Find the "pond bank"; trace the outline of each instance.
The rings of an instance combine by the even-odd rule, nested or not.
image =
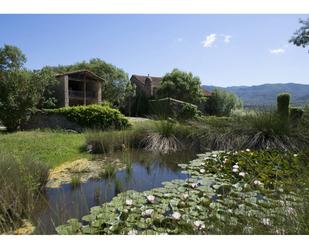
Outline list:
[[[98,160],[90,160],[86,158],[81,159],[71,162],[67,162],[55,168],[50,170],[48,181],[46,185],[47,188],[59,188],[63,184],[67,184],[71,183],[73,177],[78,177],[80,183],[84,183],[91,179],[98,179],[105,172],[107,163],[118,170],[124,169],[127,166],[118,159],[110,160],[106,157],[102,159]]]

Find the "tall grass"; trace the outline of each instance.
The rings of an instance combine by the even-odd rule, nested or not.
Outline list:
[[[307,127],[309,127],[309,122],[303,119],[299,123],[295,124],[288,120],[282,120],[275,112],[269,111],[257,111],[257,112],[244,115],[227,118],[219,118],[211,117],[207,118],[201,122],[196,124],[196,128],[193,136],[195,141],[199,143],[202,150],[208,149],[211,150],[236,150],[249,148],[250,149],[264,149],[269,148],[285,150],[299,151],[308,147],[309,145],[309,132]]]
[[[86,143],[91,149],[93,153],[109,153],[120,150],[135,149],[145,149],[149,151],[164,153],[178,151],[184,149],[184,144],[189,136],[190,130],[187,126],[176,123],[169,120],[162,120],[158,121],[153,121],[138,123],[131,129],[119,131],[88,131],[86,135]]]
[[[0,155],[0,233],[4,233],[15,229],[21,225],[22,219],[29,218],[31,213],[35,206],[35,204],[47,181],[49,166],[34,160],[29,156],[21,159],[17,159],[11,155],[3,152]]]

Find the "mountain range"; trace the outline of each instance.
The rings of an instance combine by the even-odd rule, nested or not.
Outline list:
[[[290,93],[291,97],[291,105],[304,105],[309,104],[309,84],[285,83],[276,83],[274,84],[265,84],[250,86],[239,86],[221,87],[217,87],[219,88],[235,94],[242,100],[245,106],[261,106],[276,105],[276,98],[279,93],[285,92]],[[210,85],[203,85],[202,87],[208,91],[212,91],[216,86]]]

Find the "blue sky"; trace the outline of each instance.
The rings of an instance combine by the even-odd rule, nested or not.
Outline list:
[[[239,85],[250,85],[266,83],[281,83],[292,82],[309,84],[309,55],[306,49],[292,46],[288,41],[293,33],[299,27],[298,18],[307,18],[309,15],[216,15],[212,14],[202,15],[109,15],[0,15],[0,47],[4,44],[12,44],[18,46],[27,55],[28,61],[26,66],[31,69],[38,69],[46,65],[70,64],[92,58],[100,58],[123,69],[129,74],[149,74],[155,76],[161,76],[175,68],[192,72],[200,77],[203,84],[211,84],[220,86]]]

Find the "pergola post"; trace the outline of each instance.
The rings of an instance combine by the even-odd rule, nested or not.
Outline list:
[[[101,82],[98,81],[97,84],[97,99],[98,103],[102,103],[102,86]]]
[[[84,74],[83,81],[83,86],[84,92],[83,90],[84,96],[83,95],[84,105],[88,104],[87,103],[87,99],[86,101],[87,94],[86,89],[87,91],[86,84],[86,79]]]
[[[69,77],[70,76],[66,75],[63,77],[64,89],[64,105],[65,107],[69,106]]]

